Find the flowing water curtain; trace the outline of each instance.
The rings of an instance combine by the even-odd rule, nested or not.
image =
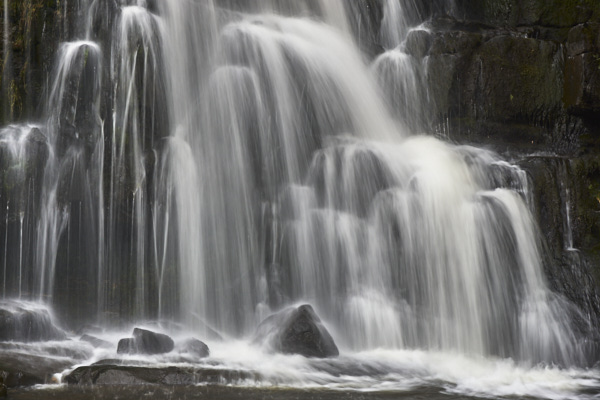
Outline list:
[[[10,273],[22,293],[29,279],[41,299],[52,295],[59,308],[76,301],[74,320],[91,308],[125,319],[155,317],[180,318],[195,330],[211,326],[236,336],[251,332],[260,315],[298,301],[310,301],[346,346],[359,350],[377,347],[430,349],[570,364],[580,362],[582,354],[571,326],[572,306],[548,290],[544,277],[538,235],[525,202],[531,203],[525,173],[489,152],[466,147],[455,147],[430,138],[409,137],[402,125],[417,129],[425,103],[410,98],[418,89],[418,64],[397,47],[378,61],[402,89],[403,101],[391,103],[404,110],[393,120],[343,22],[353,8],[337,2],[268,2],[203,2],[169,0],[148,9],[145,1],[123,2],[112,17],[100,18],[102,5],[92,0],[85,36],[97,40],[95,27],[114,20],[110,40],[86,41],[65,43],[61,49],[50,93],[47,130],[49,148],[36,242],[36,274]],[[10,228],[26,238],[30,205],[24,202]],[[335,28],[318,21],[288,16],[314,12]],[[390,40],[400,41],[409,29],[410,17],[404,30]],[[102,75],[109,77],[110,91],[103,92]],[[9,136],[15,143],[35,132]],[[10,256],[14,263],[24,253],[21,249]],[[289,15],[260,15],[265,9]],[[20,162],[19,150],[10,157]],[[401,60],[389,65],[388,58]]]
[[[381,45],[386,50],[373,61],[371,69],[385,97],[388,108],[394,117],[411,132],[418,133],[429,131],[428,111],[430,108],[425,70],[422,60],[412,53],[413,48],[407,49],[408,36],[415,31],[423,31],[427,32],[427,28],[415,25],[419,23],[419,5],[413,0],[389,0],[384,3],[382,13],[383,15],[379,32]],[[421,37],[413,34],[411,38],[413,44],[419,41]]]
[[[63,312],[70,309],[75,319],[83,317],[95,309],[96,275],[101,261],[102,211],[102,193],[101,182],[104,145],[102,123],[99,117],[100,90],[102,83],[102,65],[103,55],[98,45],[92,42],[81,41],[64,43],[58,54],[49,96],[46,131],[49,153],[42,191],[42,208],[37,230],[36,253],[36,285],[40,298],[46,300],[50,298]],[[61,290],[56,290],[55,281],[61,282]],[[77,306],[71,303],[73,298],[79,299]]]
[[[149,257],[154,232],[148,220],[151,213],[151,192],[149,183],[156,160],[155,148],[159,148],[159,139],[169,134],[164,99],[165,83],[163,75],[163,59],[161,45],[161,20],[140,5],[127,5],[120,8],[115,24],[112,39],[111,75],[113,107],[112,125],[107,171],[109,175],[106,222],[107,226],[106,262],[100,273],[103,285],[99,303],[106,311],[117,312],[130,317],[143,318],[155,314],[160,271],[156,270],[158,260]]]
[[[179,157],[190,160],[187,167],[197,166],[198,188],[193,185],[196,178],[177,180],[172,189],[179,194],[178,211],[183,312],[191,312],[229,332],[243,332],[252,321],[253,308],[266,301],[275,308],[299,300],[313,302],[336,327],[347,344],[358,349],[377,347],[417,347],[526,358],[522,351],[533,336],[530,321],[538,318],[553,327],[532,359],[554,358],[567,362],[573,334],[557,312],[544,311],[529,294],[548,292],[543,279],[530,279],[527,268],[542,269],[521,254],[537,251],[537,240],[516,240],[517,218],[528,218],[521,201],[528,194],[520,173],[485,154],[472,165],[464,151],[433,140],[414,139],[402,144],[402,130],[392,122],[358,54],[347,39],[319,22],[233,12],[231,2],[226,9],[165,2],[170,60],[188,60],[169,66],[174,120],[181,123],[172,139]],[[409,68],[390,68],[407,98],[420,87],[407,72],[420,68],[416,63]],[[185,37],[180,29],[194,29],[189,16],[207,20],[205,35]],[[197,211],[198,203],[180,201],[185,193],[197,195],[206,214]],[[406,100],[399,105],[414,107],[414,115],[423,110],[423,102]],[[500,186],[518,192],[516,198],[492,191]],[[397,142],[386,146],[370,143],[370,138]],[[359,139],[330,139],[344,133]],[[400,115],[400,123],[418,126],[422,121],[408,122]],[[400,60],[410,58],[399,49]],[[274,229],[262,237],[266,225]],[[189,87],[189,77],[200,83]],[[265,285],[262,263],[267,263]],[[196,60],[194,53],[210,59]],[[257,207],[258,202],[275,206]],[[201,245],[203,252],[192,252]]]
[[[288,182],[300,182],[309,165],[312,152],[319,147],[322,136],[350,131],[349,124],[362,125],[362,117],[377,118],[379,112],[349,116],[349,110],[358,108],[344,103],[344,97],[357,102],[357,91],[348,96],[344,91],[352,87],[347,82],[358,79],[364,87],[361,101],[379,104],[369,82],[363,82],[365,74],[352,68],[360,68],[360,57],[346,41],[330,34],[330,29],[321,24],[277,17],[242,15],[206,4],[167,2],[162,5],[167,24],[167,62],[173,99],[172,118],[180,126],[172,128],[177,137],[188,143],[199,172],[197,190],[192,179],[176,185],[174,194],[192,191],[203,199],[200,214],[197,203],[182,204],[186,209],[178,213],[182,276],[182,310],[191,311],[227,330],[247,330],[257,323],[251,315],[256,302],[264,302],[264,291],[260,289],[265,247],[264,233],[258,221],[267,219],[260,204],[273,203],[280,189]],[[330,63],[323,53],[336,48],[341,60]],[[338,78],[345,60],[347,66],[353,66],[349,72]],[[226,297],[229,292],[239,293],[244,302]],[[237,318],[231,318],[225,310],[236,309]],[[201,224],[203,231],[200,237],[195,224]],[[222,155],[237,154],[238,158],[227,158]],[[322,85],[330,87],[331,91],[319,90]],[[198,25],[191,17],[206,22]],[[203,246],[202,255],[197,253],[198,246]],[[321,46],[321,38],[331,41]],[[193,255],[203,257],[200,264]],[[205,284],[207,291],[197,290]]]
[[[35,296],[33,267],[34,263],[34,255],[36,223],[39,217],[40,201],[40,189],[43,179],[42,170],[48,156],[46,140],[39,126],[29,125],[9,126],[0,130],[0,170],[0,179],[2,183],[0,187],[0,246],[2,250],[0,260],[2,283],[0,288],[1,298],[30,298]]]

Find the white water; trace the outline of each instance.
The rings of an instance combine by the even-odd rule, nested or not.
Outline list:
[[[549,366],[523,366],[509,359],[489,358],[439,351],[374,349],[360,352],[345,352],[337,359],[311,359],[300,356],[271,354],[245,341],[207,342],[211,350],[210,357],[200,361],[177,346],[171,353],[151,356],[119,355],[115,352],[117,339],[130,335],[130,331],[117,332],[113,331],[94,335],[113,344],[112,348],[93,348],[89,343],[80,341],[53,341],[42,343],[5,343],[0,346],[0,354],[19,352],[60,363],[70,363],[74,366],[55,376],[59,381],[78,366],[109,359],[120,359],[126,365],[165,367],[170,366],[199,368],[220,371],[234,370],[250,372],[255,377],[227,382],[234,387],[259,388],[297,388],[307,390],[327,390],[369,393],[380,392],[413,393],[425,388],[442,393],[486,398],[523,397],[558,400],[567,399],[597,399],[594,390],[600,387],[600,373],[596,370],[565,369]],[[172,334],[176,342],[190,336],[183,332]],[[51,385],[44,388],[51,389],[56,385]]]
[[[124,2],[114,18],[108,49],[96,41],[90,25],[102,11],[95,0],[86,19],[85,40],[62,44],[49,97],[47,133],[49,152],[37,232],[32,293],[68,311],[74,302],[77,313],[69,322],[93,319],[109,329],[152,318],[176,320],[201,339],[212,328],[231,340],[210,344],[212,357],[200,364],[177,352],[141,360],[157,365],[186,364],[248,369],[260,373],[262,379],[236,385],[403,391],[426,385],[475,396],[531,396],[543,398],[582,398],[579,391],[599,385],[597,372],[567,368],[585,364],[586,345],[571,327],[571,305],[548,289],[543,273],[540,236],[529,210],[531,203],[526,173],[487,150],[452,145],[427,136],[414,135],[427,126],[423,69],[401,46],[411,28],[400,1],[386,3],[382,35],[387,50],[369,68],[351,38],[343,2],[322,0],[316,9],[301,1],[290,7],[280,2],[264,2],[246,14],[219,7],[219,1],[163,0],[157,16],[148,10],[144,1]],[[299,302],[312,303],[343,352],[339,359],[323,360],[268,354],[244,341],[268,313]],[[116,341],[129,332],[99,334],[114,345],[112,349],[92,350],[88,345],[71,362],[84,364],[115,356]],[[27,345],[27,352],[44,351],[45,344]]]

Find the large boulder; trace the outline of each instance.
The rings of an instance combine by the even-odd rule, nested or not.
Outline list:
[[[56,340],[62,340],[66,338],[66,334],[54,324],[51,316],[48,310],[42,306],[33,303],[6,301],[0,302],[0,341],[11,341],[26,342]]]
[[[134,328],[133,333],[133,338],[125,338],[120,340],[118,344],[117,353],[124,354],[158,354],[167,353],[173,350],[174,346],[173,340],[167,335],[139,328]]]
[[[176,385],[215,384],[232,384],[242,381],[258,378],[256,374],[248,371],[229,370],[220,368],[212,369],[180,368],[176,367],[158,368],[139,366],[97,365],[79,367],[63,378],[65,383],[72,385]]]
[[[0,349],[0,381],[3,381],[5,386],[9,388],[31,386],[39,384],[46,384],[52,382],[53,375],[60,372],[73,365],[73,361],[65,357],[48,357],[26,354],[21,349],[10,350]]]
[[[303,305],[296,308],[289,308],[268,317],[258,327],[255,341],[260,342],[275,351],[288,354],[299,354],[308,357],[324,358],[338,356],[339,351],[332,337],[310,305]]]

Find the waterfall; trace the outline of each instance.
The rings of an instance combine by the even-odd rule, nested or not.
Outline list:
[[[230,339],[248,337],[267,314],[301,302],[311,303],[344,349],[355,352],[377,349],[418,349],[515,360],[527,364],[583,365],[587,350],[573,324],[575,306],[549,290],[544,273],[541,236],[531,212],[531,193],[526,173],[491,151],[452,144],[427,135],[429,104],[425,67],[407,49],[406,41],[411,32],[428,29],[415,24],[415,1],[385,1],[380,36],[384,51],[368,66],[351,25],[358,9],[343,1],[121,1],[112,5],[96,0],[84,4],[76,39],[61,45],[50,81],[45,125],[10,126],[0,131],[1,149],[10,148],[10,165],[24,174],[23,163],[40,152],[23,152],[34,133],[46,148],[39,200],[33,195],[34,177],[20,176],[14,182],[28,182],[17,194],[1,192],[0,207],[6,210],[2,265],[2,296],[49,302],[71,326],[92,322],[116,328],[141,320],[174,320],[203,336],[214,329]]]

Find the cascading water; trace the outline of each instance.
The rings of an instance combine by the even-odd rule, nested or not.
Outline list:
[[[406,51],[406,38],[412,27],[414,1],[386,1],[379,39],[386,50],[368,67],[353,41],[351,21],[360,20],[359,8],[340,1],[187,1],[121,1],[112,7],[97,0],[84,4],[78,40],[61,45],[48,96],[47,122],[44,127],[13,126],[0,130],[0,144],[10,150],[7,166],[0,162],[3,171],[18,170],[15,182],[29,182],[19,191],[1,189],[0,207],[6,208],[1,296],[49,302],[71,327],[90,322],[116,329],[141,320],[171,320],[202,337],[215,330],[231,340],[248,337],[267,314],[300,302],[312,303],[342,349],[370,367],[384,390],[388,381],[406,382],[406,376],[425,370],[478,393],[488,393],[468,385],[468,375],[452,375],[445,353],[468,366],[480,360],[487,371],[527,368],[539,363],[573,366],[587,364],[588,347],[572,320],[583,317],[570,303],[548,289],[544,276],[541,238],[533,219],[527,174],[487,150],[449,144],[417,133],[428,128],[426,70]],[[267,381],[285,384],[345,386],[346,360],[336,366],[288,359],[285,371],[275,371],[276,357],[261,367],[252,362],[259,350],[243,347],[246,356],[231,355],[241,344],[233,340],[217,346],[216,361],[261,370]],[[45,160],[43,177],[31,176],[21,165],[33,157]],[[25,149],[46,140],[47,158]],[[34,195],[35,179],[43,181],[39,198]],[[46,139],[28,140],[43,131]],[[325,370],[328,378],[316,378]]]

